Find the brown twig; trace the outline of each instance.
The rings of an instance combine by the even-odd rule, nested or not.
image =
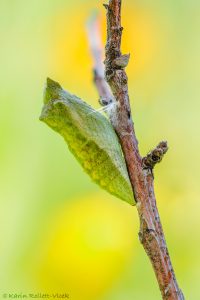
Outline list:
[[[133,189],[140,221],[140,227],[139,238],[152,264],[160,289],[163,299],[168,300],[184,300],[183,294],[178,286],[172,266],[165,239],[156,203],[153,180],[154,179],[152,170],[156,163],[160,161],[167,150],[167,146],[166,142],[162,142],[143,159],[140,155],[138,145],[134,129],[134,125],[131,116],[128,89],[128,79],[124,69],[128,63],[129,55],[121,55],[121,38],[123,29],[121,26],[121,0],[110,0],[109,3],[104,5],[107,11],[107,37],[105,65],[105,81],[102,75],[103,71],[103,67],[99,60],[100,56],[95,55],[95,51],[92,51],[95,62],[95,70],[94,74],[101,74],[101,81],[94,78],[100,97],[110,99],[102,105],[107,105],[111,98],[114,103],[114,108],[109,114],[110,120],[118,136],[126,162],[130,179]],[[91,28],[90,44],[93,44],[93,41],[99,33]],[[109,90],[107,85],[106,80],[110,88]],[[112,94],[110,93],[111,88]]]

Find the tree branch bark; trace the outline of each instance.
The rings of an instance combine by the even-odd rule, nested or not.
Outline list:
[[[128,90],[128,80],[127,75],[124,69],[128,63],[129,55],[121,55],[121,39],[122,35],[121,16],[121,0],[110,0],[109,3],[104,5],[107,11],[107,42],[105,52],[105,80],[102,74],[104,69],[101,60],[102,55],[97,55],[94,53],[102,53],[100,48],[94,51],[94,42],[99,34],[98,27],[94,23],[89,25],[89,36],[93,57],[95,62],[94,81],[100,96],[103,100],[101,104],[107,106],[112,102],[112,109],[108,110],[108,114],[111,122],[118,136],[126,162],[129,175],[133,190],[140,221],[140,227],[139,238],[150,260],[153,267],[162,296],[163,300],[184,300],[184,296],[178,285],[169,255],[161,223],[156,203],[154,191],[154,183],[153,168],[155,164],[161,161],[168,148],[166,142],[162,142],[153,150],[146,157],[142,158],[139,152],[137,139],[135,134],[134,125],[132,120],[131,113]]]

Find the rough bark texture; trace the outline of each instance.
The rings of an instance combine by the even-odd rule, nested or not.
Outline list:
[[[110,0],[109,3],[104,5],[107,11],[107,39],[105,59],[105,76],[106,80],[109,85],[113,95],[110,97],[110,92],[102,75],[101,65],[97,61],[101,56],[96,57],[93,51],[93,55],[96,62],[95,75],[94,79],[100,96],[104,98],[109,97],[108,101],[104,101],[103,105],[110,103],[110,98],[114,103],[113,108],[109,113],[110,120],[119,138],[124,155],[137,206],[140,222],[140,227],[139,238],[152,264],[163,299],[168,300],[184,300],[183,294],[178,285],[172,265],[166,243],[158,211],[154,191],[154,183],[153,168],[156,163],[160,162],[163,156],[167,152],[167,142],[162,142],[143,159],[140,155],[138,145],[134,129],[134,125],[131,116],[128,89],[128,79],[124,69],[128,63],[129,55],[122,55],[120,50],[122,33],[121,20],[121,0]],[[94,28],[93,35],[98,34]]]

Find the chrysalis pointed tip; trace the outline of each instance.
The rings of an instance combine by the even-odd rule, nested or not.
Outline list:
[[[53,89],[57,88],[61,88],[60,84],[57,82],[48,77],[47,76],[46,83],[47,88],[51,88],[49,89],[55,88]]]
[[[45,104],[49,102],[50,100],[54,98],[54,99],[58,98],[59,93],[62,88],[59,83],[53,80],[48,77],[47,78],[46,83],[44,91],[44,102]]]

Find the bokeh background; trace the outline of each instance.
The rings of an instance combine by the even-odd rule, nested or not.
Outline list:
[[[42,106],[43,88],[47,76],[61,83],[67,90],[78,95],[98,109],[98,96],[92,84],[92,60],[89,51],[85,26],[86,21],[94,9],[100,11],[103,27],[103,40],[105,41],[105,14],[102,4],[106,1],[70,0],[0,0],[0,186],[0,299],[3,293],[68,293],[71,300],[127,300],[132,299],[143,300],[160,299],[160,295],[151,266],[138,240],[139,223],[136,209],[100,190],[84,173],[67,148],[62,138],[38,120]],[[136,0],[125,0],[123,7],[123,49],[125,53],[131,53],[131,60],[127,69],[134,120],[142,154],[145,154],[162,139],[168,139],[170,150],[161,165],[157,166],[155,174],[155,185],[158,204],[170,251],[177,277],[187,299],[200,299],[199,283],[200,273],[200,177],[199,173],[200,167],[200,119],[199,115],[200,105],[200,2],[195,0],[158,1]]]

